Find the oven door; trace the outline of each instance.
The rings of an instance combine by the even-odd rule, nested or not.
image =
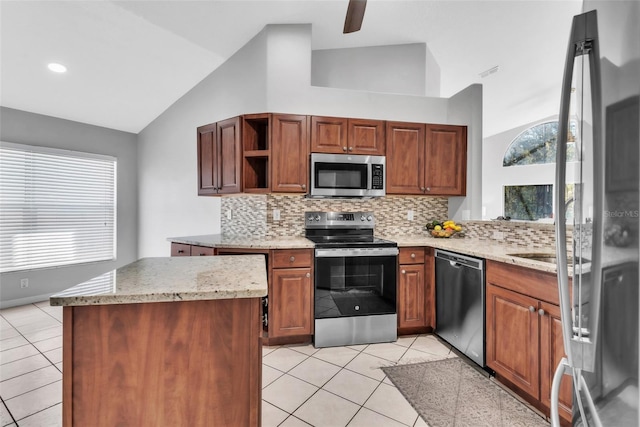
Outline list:
[[[396,298],[397,290],[396,279],[398,249],[394,247],[370,248],[315,249],[315,318],[319,319],[390,314],[396,314]]]

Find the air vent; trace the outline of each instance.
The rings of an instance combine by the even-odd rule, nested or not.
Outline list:
[[[499,70],[499,66],[495,66],[491,68],[480,73],[479,72],[479,76],[482,78],[485,78],[492,74],[494,74],[498,72]]]

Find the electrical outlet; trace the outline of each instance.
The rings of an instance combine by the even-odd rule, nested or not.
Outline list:
[[[27,288],[29,285],[29,280],[28,278],[24,278],[20,280],[20,287],[23,288]]]
[[[227,219],[230,220],[232,219],[232,210],[230,209],[228,209],[226,215]]]
[[[414,220],[414,214],[413,210],[408,210],[407,213],[407,220],[412,221]]]
[[[275,221],[280,221],[280,210],[278,209],[273,209],[272,214],[274,222]]]
[[[504,232],[500,231],[494,231],[493,234],[492,239],[497,240],[504,240]]]

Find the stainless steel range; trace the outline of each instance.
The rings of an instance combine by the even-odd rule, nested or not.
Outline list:
[[[314,343],[316,347],[324,347],[396,341],[397,337],[397,314],[396,310],[398,249],[396,242],[375,238],[374,233],[375,220],[372,212],[306,212],[305,217],[305,236],[315,243],[315,334]]]

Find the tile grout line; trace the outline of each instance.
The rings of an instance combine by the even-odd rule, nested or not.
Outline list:
[[[0,397],[1,402],[2,400],[2,405],[4,406],[7,411],[13,422],[16,426],[18,425],[16,420],[12,413],[9,409],[5,402],[5,400]],[[7,424],[4,425],[6,426],[11,425],[11,423]]]

